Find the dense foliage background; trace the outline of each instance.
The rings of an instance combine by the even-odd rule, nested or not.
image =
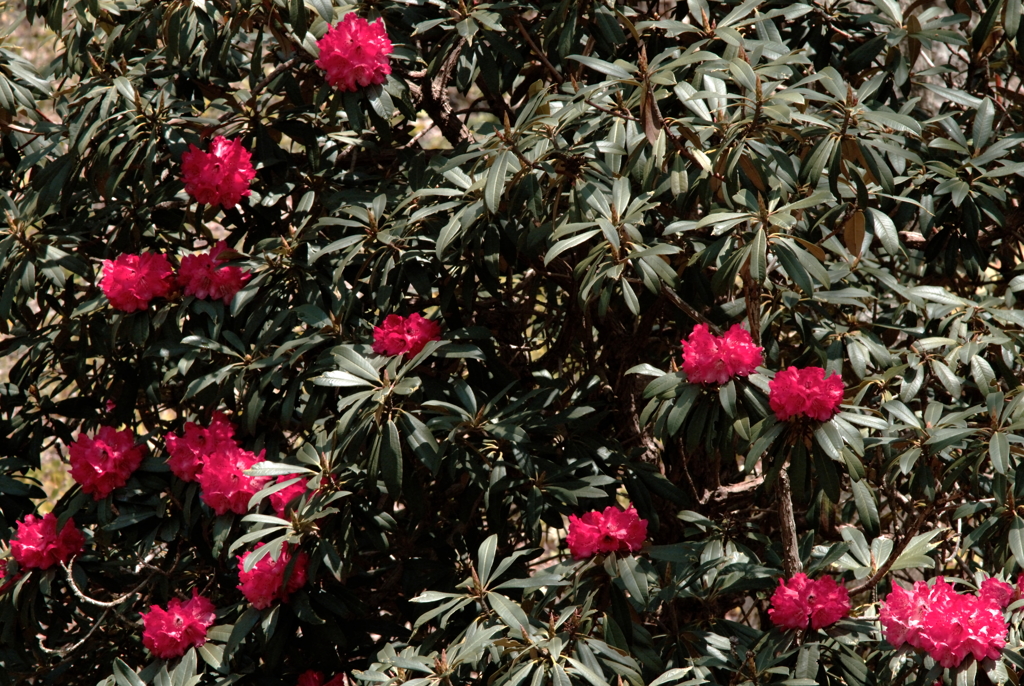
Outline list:
[[[26,21],[44,22],[60,35],[56,60],[37,72],[9,40],[0,44],[0,354],[13,365],[0,387],[0,537],[7,541],[44,494],[31,477],[44,451],[113,424],[145,438],[149,454],[126,487],[97,502],[73,486],[53,509],[86,531],[86,547],[72,568],[26,573],[0,594],[0,684],[291,684],[309,667],[365,684],[766,684],[1017,683],[1024,664],[1015,608],[1003,657],[949,670],[884,642],[875,617],[890,584],[945,574],[971,587],[990,574],[1013,581],[1024,564],[1023,356],[1022,145],[1020,0],[759,2],[504,2],[388,0],[344,7],[325,0],[28,0]],[[220,410],[233,420],[240,443],[272,462],[312,470],[321,490],[288,521],[261,514],[217,516],[167,470],[164,435]],[[98,286],[101,260],[146,251],[170,254],[174,261],[224,238],[254,277],[230,304],[176,296],[129,315],[113,310]],[[315,64],[318,38],[347,11],[384,21],[395,50],[386,84],[349,94],[332,90]],[[762,373],[715,388],[691,385],[679,371],[679,341],[700,321],[722,329],[742,320],[766,351]],[[229,211],[192,203],[180,179],[182,153],[218,135],[241,139],[257,168],[251,196]],[[765,610],[778,578],[800,569],[843,576],[854,600],[853,618],[802,635],[772,627]],[[311,558],[310,582],[289,601],[258,612],[238,592],[236,557],[259,541],[299,543]],[[649,547],[637,554],[575,563],[564,551],[564,516],[631,501],[648,522]],[[142,646],[139,612],[200,589],[219,609],[209,644],[177,661],[155,660]],[[768,378],[789,365],[824,367],[845,379],[845,411],[829,422],[777,422],[766,403]],[[373,355],[370,332],[387,314],[418,312],[442,323],[443,339],[412,360]]]

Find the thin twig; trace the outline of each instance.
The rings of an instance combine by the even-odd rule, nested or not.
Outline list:
[[[935,510],[935,503],[933,502],[921,512],[916,520],[882,566],[870,577],[861,583],[848,589],[848,593],[852,596],[870,589],[881,580],[900,556],[926,519]]]
[[[553,79],[560,84],[564,83],[565,79],[551,63],[529,34],[518,15],[513,13],[512,18],[518,29],[521,34],[543,65],[551,74]]]

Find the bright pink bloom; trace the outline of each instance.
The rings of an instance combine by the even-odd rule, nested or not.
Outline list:
[[[201,499],[219,515],[232,511],[238,514],[246,514],[250,498],[264,486],[269,477],[246,476],[243,472],[263,460],[264,452],[257,455],[236,446],[219,450],[206,456],[203,467],[197,477],[201,490]]]
[[[341,675],[337,675],[328,682],[324,683],[324,674],[318,671],[308,670],[301,675],[298,679],[296,686],[344,686],[344,682]]]
[[[755,345],[749,332],[739,324],[734,324],[721,338],[711,335],[707,324],[698,324],[693,330],[688,340],[682,340],[682,368],[691,383],[710,383],[723,384],[736,376],[747,376],[755,371],[757,366],[763,363],[763,348]]]
[[[428,342],[440,340],[440,326],[435,322],[426,319],[417,313],[412,313],[408,318],[393,314],[386,317],[380,326],[373,328],[374,340],[372,346],[373,351],[378,354],[393,356],[403,354],[412,357],[421,352]]]
[[[995,589],[994,584],[977,596],[956,593],[952,586],[940,576],[932,586],[917,581],[910,592],[895,585],[883,604],[880,617],[886,640],[897,649],[906,643],[929,654],[945,668],[958,667],[969,653],[979,661],[988,658],[997,659],[1006,642],[1007,627],[1000,604],[1005,589]]]
[[[58,534],[57,529],[57,517],[51,511],[41,519],[31,514],[26,516],[24,521],[17,522],[18,534],[10,540],[11,554],[22,569],[47,569],[56,564],[65,562],[84,548],[84,535],[75,527],[73,519],[68,520]]]
[[[837,583],[831,576],[825,576],[816,580],[810,580],[804,573],[798,573],[788,580],[780,580],[779,585],[772,597],[769,613],[773,623],[784,628],[795,630],[807,629],[809,619],[813,629],[820,629],[835,623],[847,615],[851,606],[846,586]]]
[[[287,602],[289,596],[305,585],[307,578],[308,554],[299,551],[286,582],[289,564],[293,557],[287,542],[282,548],[279,557],[276,561],[268,554],[259,559],[247,573],[244,569],[245,561],[252,552],[238,557],[239,583],[237,587],[254,607],[261,610],[267,608],[276,600]],[[264,543],[259,543],[256,548],[262,547]]]
[[[338,23],[331,27],[317,43],[320,54],[315,64],[325,71],[328,83],[342,92],[353,92],[372,84],[383,84],[392,70],[387,57],[393,50],[382,20],[371,23],[353,13],[349,13]]]
[[[135,445],[135,435],[129,428],[119,432],[111,426],[102,426],[94,439],[80,433],[78,440],[69,446],[69,460],[73,479],[82,486],[84,492],[92,495],[95,500],[101,500],[114,490],[125,485],[133,472],[139,467],[143,458],[144,447]]]
[[[272,507],[279,517],[285,518],[287,512],[287,507],[294,500],[305,494],[308,488],[308,479],[300,479],[299,481],[272,494],[269,497]],[[282,475],[277,478],[277,483],[281,483],[292,479],[297,475]]]
[[[207,631],[215,620],[215,607],[211,601],[194,591],[191,600],[183,602],[176,598],[171,600],[165,610],[156,605],[152,605],[149,613],[140,613],[144,623],[143,643],[157,658],[168,659],[178,658],[185,654],[190,647],[198,647],[205,644]]]
[[[184,429],[184,436],[180,437],[172,432],[166,435],[165,442],[169,453],[168,464],[172,472],[179,478],[185,481],[195,481],[202,468],[202,463],[207,456],[216,452],[233,449],[238,445],[233,438],[235,428],[221,412],[215,412],[209,427],[203,428],[192,422],[186,422]]]
[[[771,599],[771,606],[769,610],[769,615],[773,623],[786,629],[799,630],[807,628],[810,611],[810,604],[808,600],[808,586],[812,583],[804,573],[798,573],[788,580],[781,579]]]
[[[846,616],[850,609],[850,602],[848,592],[845,586],[836,582],[832,577],[826,575],[810,583],[808,599],[810,606],[810,618],[812,628],[817,630],[835,623]]]
[[[182,259],[177,278],[186,295],[192,295],[201,299],[221,299],[227,306],[237,293],[251,277],[250,273],[236,266],[223,266],[218,255],[228,248],[224,241],[219,241],[209,253],[187,256]]]
[[[120,254],[113,260],[104,260],[100,286],[113,308],[128,313],[147,309],[151,300],[170,295],[173,284],[173,270],[166,255],[154,253]]]
[[[615,506],[608,506],[603,512],[593,511],[584,514],[582,518],[573,515],[569,515],[569,530],[566,541],[574,558],[578,560],[587,558],[599,553],[618,552],[626,553],[638,551],[646,538],[648,521],[640,518],[632,504],[624,512]]]
[[[243,147],[240,141],[236,139],[229,140],[220,135],[212,140],[207,153],[190,144],[190,150],[182,155],[182,176],[186,190],[197,202],[209,205],[219,204],[226,209],[234,207],[242,198],[251,195],[249,185],[256,175],[251,160],[251,153]]]
[[[838,411],[843,398],[844,389],[841,377],[835,374],[825,378],[823,369],[819,367],[809,367],[800,369],[791,366],[785,370],[778,372],[773,380],[769,382],[769,403],[779,420],[786,421],[793,417],[805,416],[820,421],[826,421],[832,418]]]
[[[979,597],[990,600],[996,604],[1000,609],[1004,609],[1012,602],[1015,591],[1013,586],[994,577],[989,577],[982,582],[978,594]]]

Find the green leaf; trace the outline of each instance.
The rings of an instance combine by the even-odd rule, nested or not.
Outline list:
[[[973,146],[976,152],[982,149],[990,142],[993,131],[993,125],[995,114],[995,107],[991,99],[986,97],[976,111],[972,129]]]
[[[505,150],[498,154],[495,160],[487,171],[484,197],[486,208],[493,213],[498,212],[505,186],[505,176],[514,156],[511,151]]]
[[[384,427],[382,427],[380,454],[380,466],[381,474],[390,496],[397,500],[402,491],[403,473],[404,469],[403,464],[401,442],[399,431],[393,420],[389,419]]]
[[[1009,458],[1010,452],[1008,436],[1002,432],[996,432],[992,434],[989,444],[989,455],[993,466],[999,474],[1007,474],[1009,467]]]
[[[119,686],[146,686],[144,681],[138,675],[138,674],[119,658],[115,658],[113,665],[113,671],[116,682]]]
[[[478,566],[477,571],[481,583],[485,588],[489,581],[498,539],[497,534],[492,534],[481,543],[478,550]]]
[[[1024,567],[1024,519],[1017,515],[1014,515],[1014,519],[1010,526],[1008,534],[1008,540],[1009,546],[1016,561],[1019,566]]]
[[[617,65],[590,56],[574,55],[569,55],[568,59],[577,61],[594,70],[620,80],[628,80],[632,78],[631,74],[623,68]]]

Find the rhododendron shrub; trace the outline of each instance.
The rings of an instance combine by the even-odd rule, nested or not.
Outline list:
[[[369,22],[353,13],[347,13],[343,20],[330,27],[317,43],[319,54],[316,64],[324,71],[327,83],[341,91],[355,91],[374,84],[383,84],[392,70],[388,56],[394,51],[382,21]]]
[[[142,642],[157,658],[168,659],[180,657],[190,648],[206,644],[208,630],[215,620],[215,608],[212,601],[194,592],[193,597],[183,602],[176,598],[170,600],[165,609],[153,604],[148,612],[140,613],[143,621]]]
[[[732,325],[722,336],[712,336],[706,324],[698,324],[687,339],[682,341],[682,368],[692,383],[711,383],[722,384],[737,376],[750,376],[763,361],[763,348],[754,344],[749,332],[739,324]]]
[[[416,312],[406,317],[398,315],[388,315],[380,325],[374,328],[372,350],[379,354],[392,356],[401,355],[412,357],[420,353],[428,342],[440,340],[440,328],[437,323],[426,319]]]
[[[983,587],[978,595],[959,593],[940,576],[931,586],[919,580],[909,591],[896,584],[883,603],[880,618],[886,640],[898,649],[905,643],[925,652],[945,668],[958,667],[969,654],[977,660],[998,658],[1007,640],[1007,624],[1002,611],[1006,597],[1001,586],[999,593],[993,594],[991,586]]]
[[[113,260],[104,260],[100,285],[104,294],[113,308],[129,313],[147,309],[153,299],[168,297],[173,288],[172,269],[166,255],[148,252],[140,254],[120,254]]]
[[[102,426],[93,438],[81,433],[77,440],[68,447],[71,477],[82,486],[83,492],[90,494],[97,500],[104,498],[117,488],[124,487],[133,472],[140,466],[144,453],[144,447],[135,445],[135,434],[129,429],[118,431],[112,426]]]
[[[229,304],[237,293],[251,277],[251,274],[238,267],[220,264],[223,260],[221,254],[228,249],[225,241],[220,241],[207,253],[185,256],[182,260],[177,276],[178,282],[185,295],[192,295],[204,299],[221,299],[225,305]]]
[[[1024,316],[1024,108],[1020,108],[1021,0],[962,2],[495,2],[452,0],[101,3],[28,0],[4,6],[0,69],[0,686],[531,684],[846,685],[1016,683],[1024,667],[1020,578],[1024,573]]]
[[[277,600],[287,602],[290,595],[305,585],[307,578],[308,555],[303,552],[294,555],[286,543],[280,551],[279,555],[275,560],[270,554],[266,554],[250,566],[245,562],[252,552],[238,558],[239,582],[238,588],[249,602],[257,609],[265,609]],[[261,542],[256,549],[263,547]]]
[[[793,418],[804,417],[820,421],[826,421],[832,418],[838,411],[843,398],[844,389],[842,379],[834,374],[826,376],[824,369],[817,367],[798,368],[790,367],[778,372],[769,384],[769,403],[779,420],[785,421]]]
[[[811,628],[820,629],[832,625],[847,615],[850,609],[850,601],[846,587],[839,584],[829,575],[811,581],[804,573],[799,573],[787,580],[781,580],[771,599],[771,606],[768,612],[772,622],[783,628],[797,630],[807,629],[809,620]]]
[[[187,193],[197,202],[210,205],[219,205],[226,209],[232,208],[251,193],[250,183],[257,176],[251,161],[251,154],[238,139],[228,139],[223,136],[216,136],[209,144],[206,152],[191,144],[188,151],[181,156],[181,175]],[[188,271],[188,285],[196,288],[193,275],[194,267]]]
[[[27,515],[23,521],[17,522],[17,534],[9,540],[11,556],[22,569],[36,569],[45,570],[55,565],[65,563],[82,550],[85,542],[84,536],[71,519],[58,526],[58,518],[51,512],[40,518],[33,515]]]
[[[570,514],[566,542],[574,559],[583,559],[601,553],[619,552],[626,553],[636,552],[640,549],[647,535],[648,520],[640,519],[635,508],[631,504],[625,511],[611,505],[601,512],[595,511],[585,513],[581,518]]]

